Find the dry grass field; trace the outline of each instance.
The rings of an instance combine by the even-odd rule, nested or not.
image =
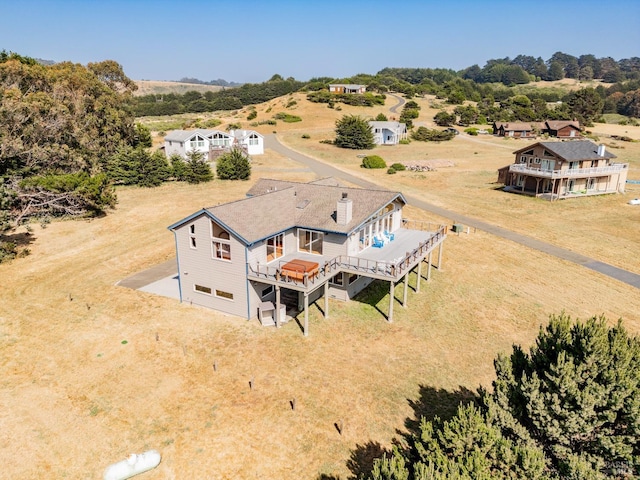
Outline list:
[[[167,93],[183,94],[189,91],[196,91],[203,93],[210,91],[215,92],[221,90],[222,87],[214,85],[208,85],[184,83],[171,81],[136,80],[135,82],[138,88],[133,94],[137,96],[142,96],[152,94],[169,94]]]
[[[315,175],[294,162],[270,152],[254,159],[251,182],[213,182],[203,185],[168,184],[155,189],[120,188],[117,210],[93,221],[67,221],[34,228],[30,256],[1,266],[2,298],[0,305],[0,363],[3,373],[0,391],[0,457],[4,478],[99,478],[106,466],[133,453],[155,448],[164,456],[159,467],[143,476],[149,479],[213,478],[218,479],[349,479],[367,466],[371,456],[388,447],[417,415],[447,414],[481,385],[490,386],[495,354],[509,351],[514,342],[528,347],[549,315],[564,310],[576,319],[605,314],[612,322],[621,317],[630,331],[640,335],[640,297],[639,290],[578,266],[480,232],[449,236],[444,247],[444,266],[418,294],[410,290],[407,310],[396,304],[392,325],[383,318],[389,299],[386,285],[372,288],[352,303],[330,302],[330,318],[325,320],[315,306],[310,311],[310,336],[305,339],[295,321],[277,329],[115,285],[119,280],[174,257],[174,241],[166,226],[202,207],[241,198],[259,176],[307,181]],[[292,95],[298,104],[286,110],[303,118],[303,122],[256,128],[265,133],[276,130],[283,143],[385,186],[407,192],[444,207],[540,238],[640,273],[638,211],[625,204],[635,193],[551,204],[494,190],[495,169],[512,161],[511,152],[524,143],[483,137],[459,138],[443,145],[413,143],[373,150],[389,162],[414,159],[449,159],[455,166],[421,174],[362,171],[355,152],[338,150],[317,140],[332,137],[333,122],[347,112],[374,116],[394,104],[365,110],[346,106],[340,111],[307,102],[302,95]],[[620,143],[615,153],[631,164],[631,178],[640,178],[638,143]],[[257,106],[258,120],[267,118],[290,102],[288,97]],[[407,218],[451,223],[408,206]],[[434,112],[431,99],[424,99],[420,121],[429,124]],[[242,110],[222,119],[227,123],[247,117]],[[625,126],[632,138],[640,138],[640,132]],[[400,284],[395,298],[403,297]]]

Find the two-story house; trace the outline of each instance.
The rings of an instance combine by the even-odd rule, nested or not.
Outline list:
[[[186,158],[188,152],[196,151],[204,154],[207,159],[212,160],[221,154],[227,152],[232,148],[240,148],[250,155],[259,155],[264,153],[264,136],[257,132],[252,130],[233,130],[226,132],[217,130],[198,129],[194,130],[174,130],[167,133],[164,140],[164,149],[167,157],[176,154]]]
[[[368,123],[374,136],[374,143],[378,145],[394,145],[399,143],[399,141],[407,138],[407,129],[406,124],[395,121],[369,121]]]
[[[324,314],[328,316],[328,298],[348,300],[376,279],[390,282],[391,297],[388,318],[392,322],[395,285],[404,278],[403,305],[406,305],[409,272],[416,271],[420,280],[423,261],[427,262],[427,280],[430,274],[434,249],[438,249],[438,268],[442,261],[442,245],[447,233],[444,227],[407,228],[411,225],[401,217],[406,200],[401,193],[385,190],[350,188],[334,185],[324,181],[301,183],[262,179],[248,193],[247,198],[200,210],[168,227],[175,234],[181,301],[199,305],[248,319],[259,317],[264,324],[263,312],[266,308],[272,313],[272,322],[279,326],[285,319],[286,309],[304,312],[304,335],[308,332],[308,304],[324,297]]]
[[[577,140],[558,142],[539,142],[515,151],[515,163],[499,169],[498,182],[504,183],[506,191],[542,197],[551,200],[571,198],[579,196],[615,193],[623,193],[628,172],[628,164],[613,162],[616,156],[607,151],[604,145],[598,145],[588,140]]]

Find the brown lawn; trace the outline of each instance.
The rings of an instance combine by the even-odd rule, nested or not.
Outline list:
[[[351,475],[347,462],[388,446],[417,409],[429,415],[451,411],[457,401],[493,379],[492,359],[515,343],[529,345],[549,315],[563,310],[580,319],[604,313],[612,322],[622,317],[631,333],[640,333],[640,297],[638,290],[589,270],[480,232],[449,237],[445,243],[443,271],[436,271],[418,295],[411,289],[407,310],[396,304],[394,323],[388,324],[378,310],[388,310],[387,286],[372,288],[358,302],[330,302],[330,319],[324,320],[316,307],[311,308],[310,336],[304,339],[295,321],[278,330],[115,285],[120,279],[173,257],[173,238],[166,226],[202,207],[243,197],[252,182],[214,182],[204,185],[169,184],[156,189],[120,188],[118,208],[101,220],[53,222],[45,229],[35,226],[30,256],[0,267],[2,282],[0,317],[2,384],[0,391],[3,474],[5,478],[100,478],[105,467],[133,452],[156,448],[164,455],[160,466],[143,477],[150,479],[193,478],[246,479],[264,478],[315,479],[323,475],[344,479]],[[272,127],[287,144],[386,186],[413,194],[444,207],[518,230],[639,272],[637,211],[624,204],[634,193],[551,204],[494,191],[495,168],[511,162],[511,152],[524,143],[481,137],[436,145],[416,143],[373,150],[389,161],[416,158],[450,159],[456,165],[423,174],[371,172],[360,169],[356,153],[317,143],[332,136],[332,122],[346,112],[375,115],[384,108],[335,110],[307,103],[301,95],[294,95],[298,104],[289,110],[304,121]],[[314,175],[289,160],[270,154],[254,159],[254,175],[308,181]],[[639,178],[637,144],[626,144],[615,152],[632,163],[632,178]],[[280,99],[258,107],[258,120],[277,111],[288,99]],[[408,206],[407,218],[445,222],[418,210]],[[430,122],[426,104],[421,121]],[[342,435],[334,426],[342,423]]]

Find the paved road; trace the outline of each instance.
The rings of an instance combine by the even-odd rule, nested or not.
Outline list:
[[[577,264],[603,274],[640,289],[640,275],[630,272],[571,251],[482,221],[430,204],[418,198],[405,195],[410,204],[445,218],[450,219],[455,223],[460,223],[492,234]],[[265,136],[265,146],[308,167],[321,177],[335,177],[365,188],[384,188],[379,185],[360,178],[327,164],[297,152],[281,144],[273,134]]]
[[[403,97],[393,94],[389,93],[385,94],[392,97],[396,99],[398,103],[389,108],[390,112],[397,114],[398,114],[398,109],[406,103],[406,101]]]

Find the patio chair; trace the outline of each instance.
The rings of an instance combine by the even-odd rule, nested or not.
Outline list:
[[[393,233],[391,233],[386,230],[384,230],[384,235],[390,240],[388,241],[393,241],[395,237],[395,234]]]
[[[379,238],[378,236],[374,236],[372,246],[377,248],[381,248],[383,247],[385,243],[383,239]]]

